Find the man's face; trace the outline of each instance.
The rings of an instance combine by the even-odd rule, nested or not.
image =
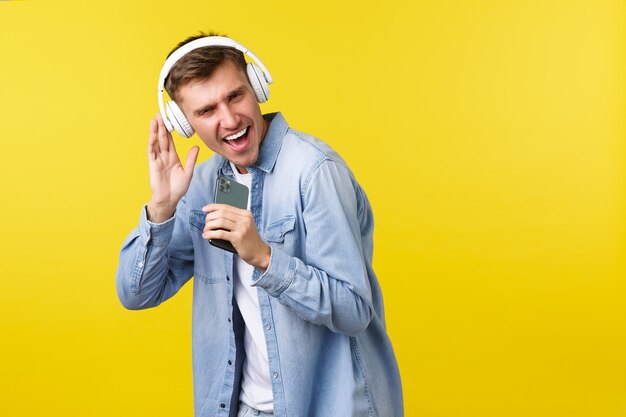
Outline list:
[[[260,145],[267,130],[267,125],[262,116],[259,105],[245,74],[232,62],[227,60],[215,69],[210,78],[192,81],[182,86],[179,91],[179,99],[178,103],[186,117],[201,139],[211,150],[234,163],[242,174],[247,172],[246,167],[253,165],[258,157]]]

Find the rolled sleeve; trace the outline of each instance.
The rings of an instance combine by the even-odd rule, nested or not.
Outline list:
[[[272,247],[269,266],[266,271],[258,277],[258,279],[254,281],[253,286],[259,286],[265,289],[272,297],[279,297],[291,284],[295,277],[295,273],[296,265],[292,257]]]
[[[128,309],[140,309],[152,307],[157,305],[178,291],[191,274],[186,271],[193,267],[172,269],[179,262],[169,255],[172,250],[171,245],[177,223],[176,215],[161,223],[155,223],[148,220],[147,215],[147,206],[143,206],[141,211],[138,226],[129,234],[122,247],[117,274],[117,290],[120,301]],[[193,265],[192,261],[183,263]]]
[[[139,228],[140,234],[142,241],[146,246],[151,238],[153,245],[158,246],[167,246],[167,245],[171,239],[175,223],[175,214],[169,219],[161,223],[155,223],[148,220],[147,213],[147,205],[144,205],[140,215]]]

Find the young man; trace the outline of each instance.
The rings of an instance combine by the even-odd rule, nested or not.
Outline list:
[[[117,291],[122,304],[131,310],[154,307],[170,298],[194,275],[193,316],[193,354],[195,415],[200,416],[354,417],[369,416],[394,417],[403,415],[402,389],[396,359],[385,329],[382,293],[372,267],[373,216],[366,196],[343,160],[322,141],[290,128],[281,113],[262,115],[258,104],[267,98],[267,85],[259,85],[258,74],[271,79],[259,59],[233,40],[220,37],[194,37],[181,43],[164,66],[165,87],[176,106],[166,122],[183,126],[187,137],[195,132],[215,155],[194,169],[199,148],[190,150],[183,168],[161,114],[151,121],[148,154],[152,199],[141,212],[139,225],[123,243],[117,277]],[[247,185],[250,191],[248,210],[212,203],[218,175]],[[236,250],[236,255],[209,244],[211,239],[229,240]],[[242,50],[264,69],[248,68]]]

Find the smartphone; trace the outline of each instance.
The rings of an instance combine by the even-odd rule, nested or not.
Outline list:
[[[235,181],[222,176],[217,177],[214,199],[214,203],[230,205],[242,209],[247,209],[249,188],[248,187]],[[209,243],[214,246],[231,252],[237,254],[236,250],[230,242],[226,240],[216,239],[210,239]]]

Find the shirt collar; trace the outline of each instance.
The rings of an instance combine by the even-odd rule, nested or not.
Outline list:
[[[278,157],[283,141],[285,135],[289,127],[286,121],[280,112],[262,115],[269,125],[265,136],[261,144],[257,160],[253,166],[267,173],[272,171]],[[232,174],[232,170],[229,163],[229,161],[222,157],[223,161],[220,169],[223,174]]]

